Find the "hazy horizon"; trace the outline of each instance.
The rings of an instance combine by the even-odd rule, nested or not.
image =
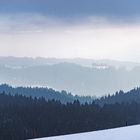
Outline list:
[[[54,57],[50,57],[36,56],[35,57],[29,56],[20,56],[6,55],[0,55],[0,58],[11,58],[24,59],[24,58],[36,60],[37,59],[44,59],[48,60],[46,59],[50,60],[48,59],[57,60],[78,60],[76,59],[82,60],[86,60],[101,61],[114,61],[118,62],[122,63],[120,62],[125,63],[134,63],[139,64],[140,62],[128,60],[129,61],[125,60],[127,61],[124,60],[114,59],[103,58],[99,59],[90,58],[86,57],[85,58],[79,57],[59,57],[61,58]]]

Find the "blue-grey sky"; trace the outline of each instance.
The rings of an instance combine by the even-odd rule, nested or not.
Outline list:
[[[138,52],[140,51],[140,43],[139,39],[140,31],[140,7],[139,9],[140,1],[138,0],[0,0],[0,55],[7,56],[26,56],[35,57],[39,56],[43,57],[70,58],[77,57],[99,59],[115,59],[125,61],[135,61],[140,62],[140,57]]]
[[[68,18],[68,17],[81,16],[81,17],[86,16],[104,16],[111,17],[109,16],[116,17],[120,17],[139,16],[140,14],[140,7],[139,9],[140,1],[138,0],[11,0],[1,0],[0,3],[0,12],[7,13],[38,13],[50,16],[56,16],[60,17],[62,16]]]

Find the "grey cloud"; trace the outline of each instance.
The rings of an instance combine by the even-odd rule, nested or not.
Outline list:
[[[3,0],[5,1],[0,1],[0,12],[3,13],[38,13],[50,16],[62,17],[67,18],[75,17],[91,16],[102,16],[118,18],[127,17],[125,18],[139,16],[140,14],[140,7],[139,9],[140,1],[138,0],[11,0]]]

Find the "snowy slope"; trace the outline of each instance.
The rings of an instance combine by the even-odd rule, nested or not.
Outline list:
[[[124,127],[120,128],[112,129],[105,130],[92,132],[86,133],[76,134],[63,136],[53,137],[37,139],[35,140],[140,140],[140,125],[136,125],[134,126]]]

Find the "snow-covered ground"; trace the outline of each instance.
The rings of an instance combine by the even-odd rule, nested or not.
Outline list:
[[[92,132],[86,133],[82,133],[70,135],[60,136],[52,137],[37,139],[35,140],[140,140],[140,125],[136,125],[134,126],[124,127],[120,128],[112,129],[105,130]]]

